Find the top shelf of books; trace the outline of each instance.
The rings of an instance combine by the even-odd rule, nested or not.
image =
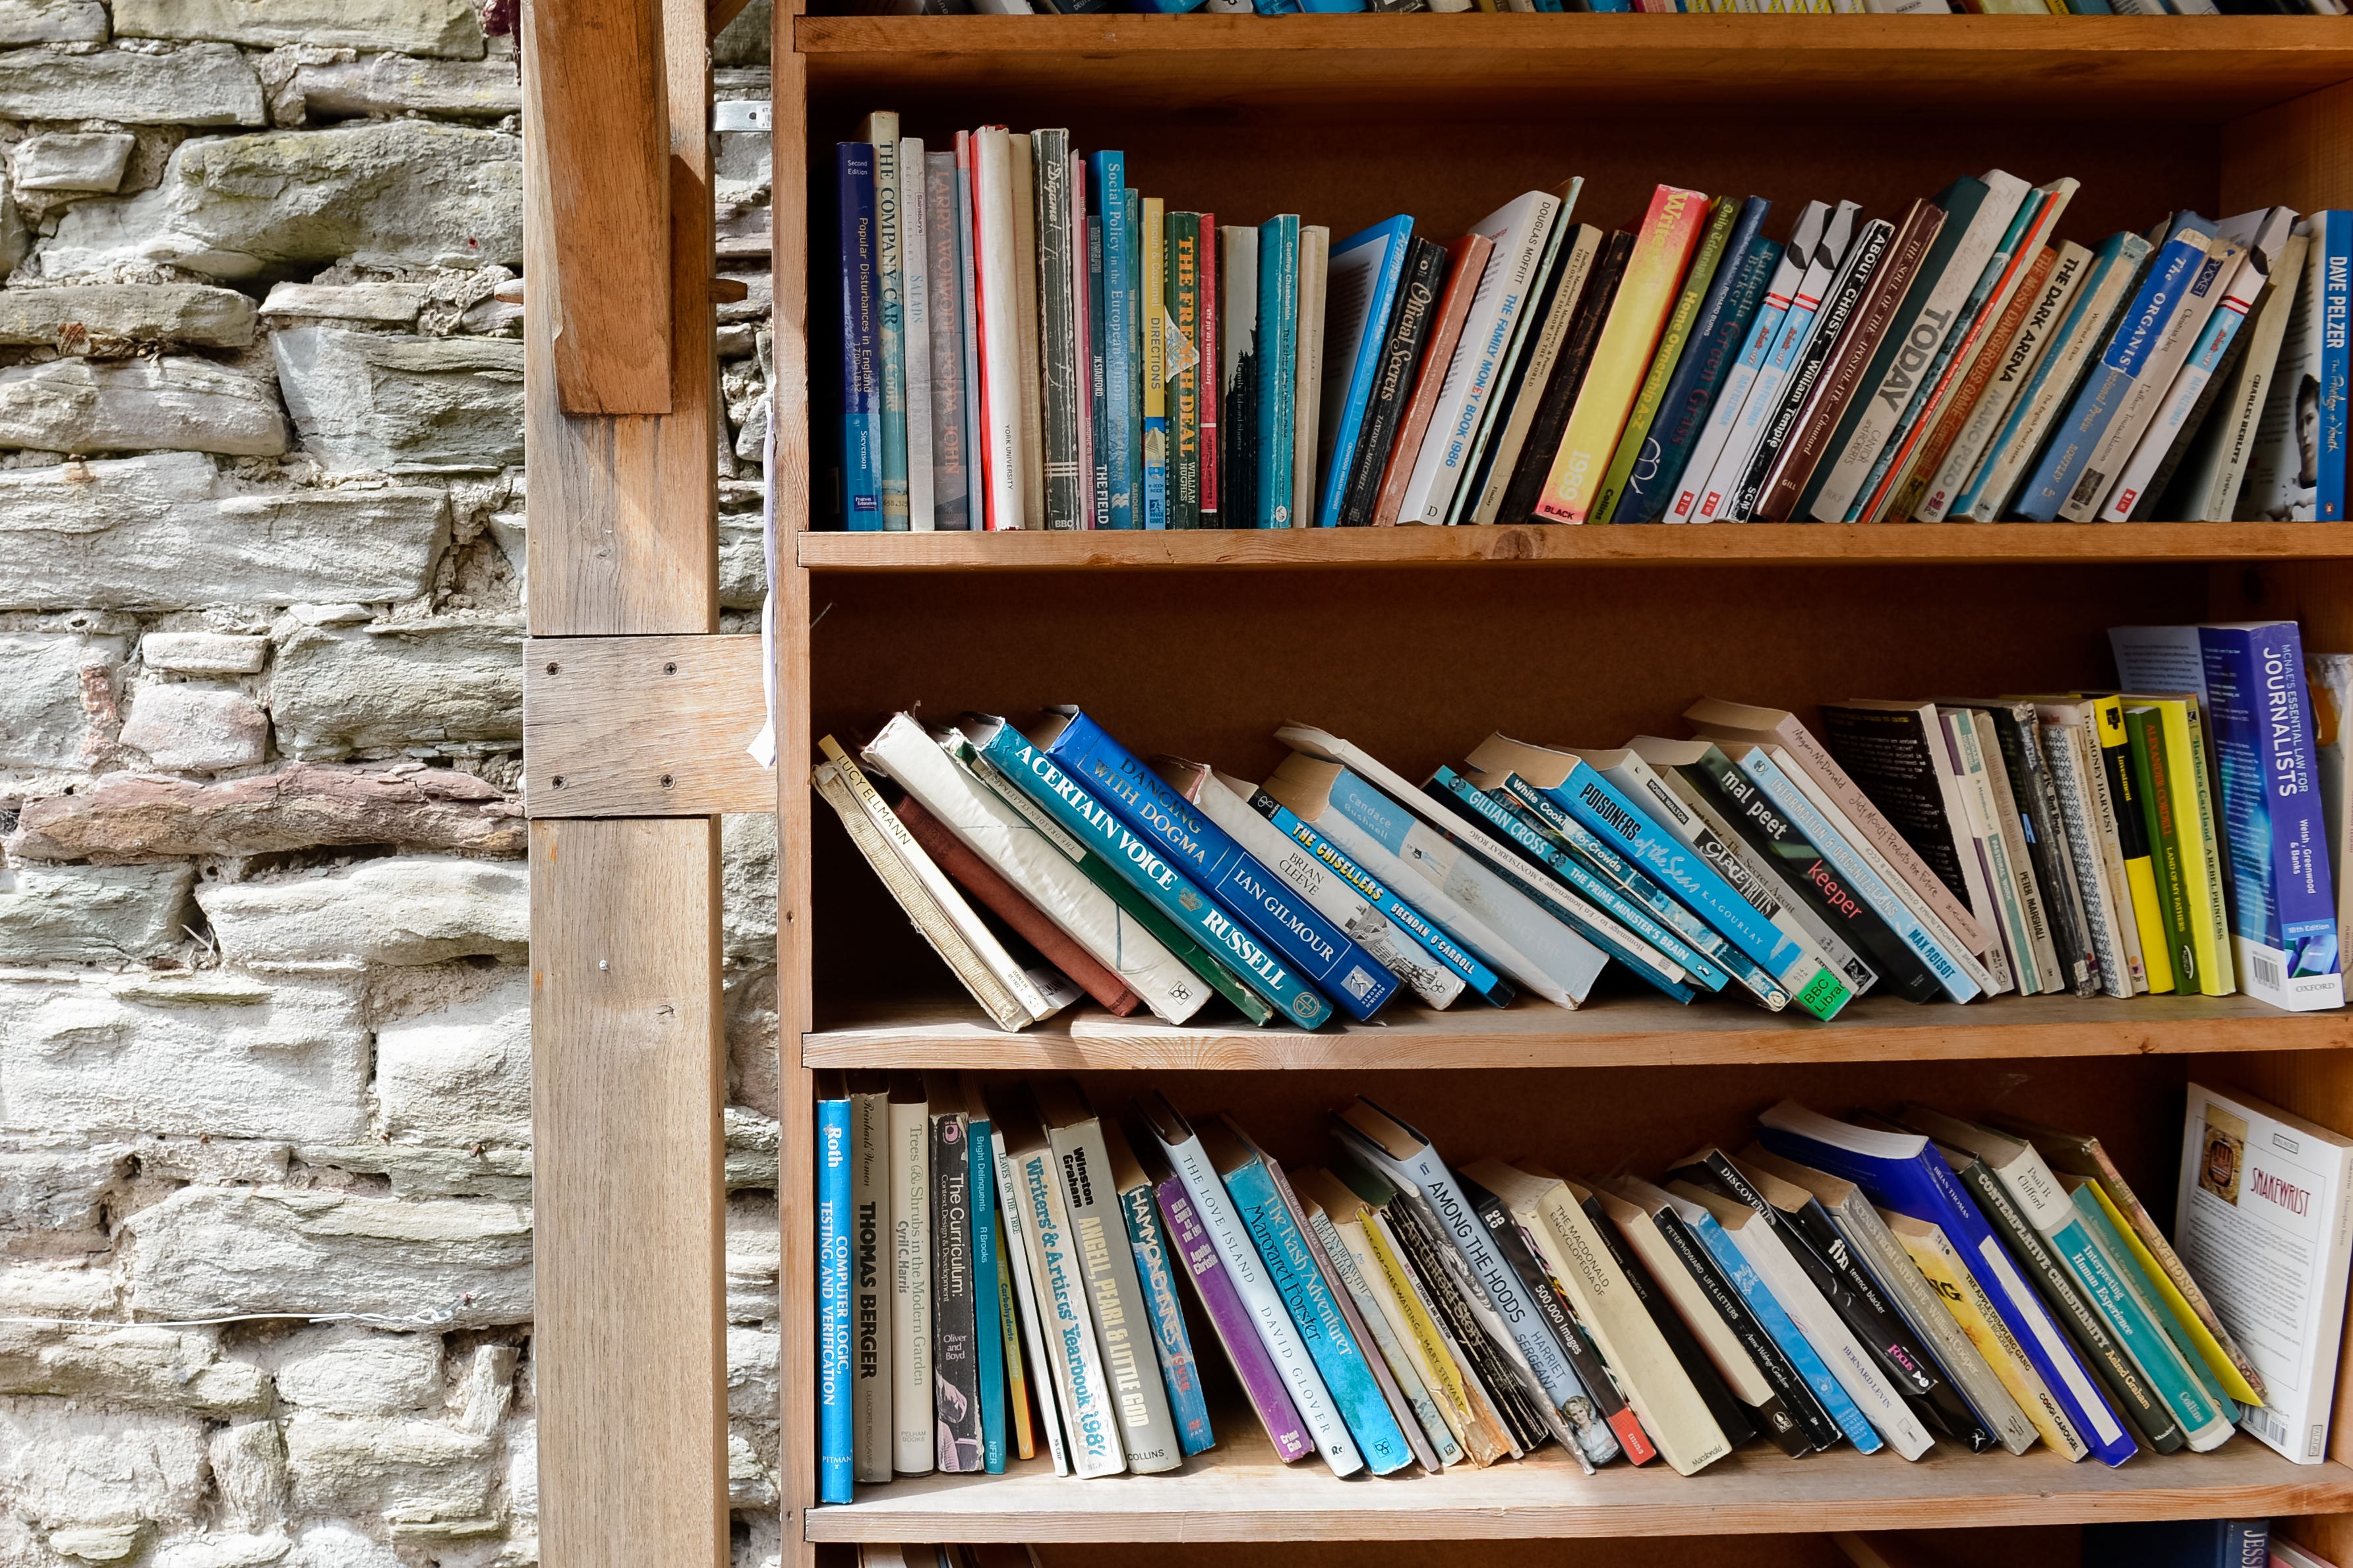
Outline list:
[[[1110,104],[1143,110],[1193,107],[1301,111],[1411,102],[1418,110],[1541,120],[1616,107],[1703,101],[1712,110],[1799,100],[1902,110],[2040,105],[2075,113],[2150,109],[2204,121],[2232,119],[2353,79],[2353,29],[2335,17],[2011,16],[1426,13],[1269,17],[1232,16],[800,16],[793,26],[815,96],[981,90],[1002,101],[1043,92],[1058,102]]]

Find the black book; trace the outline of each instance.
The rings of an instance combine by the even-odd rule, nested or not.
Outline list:
[[[1993,723],[2010,787],[2027,832],[2029,857],[2060,959],[2074,993],[2081,997],[2100,994],[2103,981],[2080,900],[2055,786],[2042,755],[2034,704],[1993,701],[1967,704],[1986,711]]]
[[[1257,365],[1255,291],[1263,282],[1256,274],[1257,229],[1220,225],[1219,322],[1221,358],[1231,353],[1230,369],[1223,367],[1219,413],[1219,500],[1218,527],[1254,528],[1257,512],[1257,434],[1261,376]],[[1246,235],[1250,246],[1250,291],[1239,297],[1238,279],[1222,248],[1228,234]],[[1247,311],[1230,308],[1247,304]]]
[[[1620,1390],[1589,1336],[1573,1317],[1566,1295],[1501,1198],[1459,1172],[1455,1176],[1463,1194],[1493,1237],[1497,1252],[1519,1279],[1524,1289],[1564,1350],[1573,1370],[1585,1385],[1593,1408],[1588,1412],[1567,1409],[1572,1425],[1581,1429],[1597,1420],[1607,1425],[1623,1445],[1626,1436],[1623,1426],[1633,1421]]]
[[[1071,200],[1070,132],[1063,128],[1030,132],[1033,153],[1035,224],[1041,343],[1043,481],[1048,529],[1071,530],[1082,527],[1082,504],[1091,498],[1079,472],[1078,384],[1087,355],[1077,341]]]
[[[1599,1198],[1588,1191],[1580,1205],[1594,1230],[1714,1417],[1730,1447],[1737,1450],[1760,1430],[1749,1409],[1730,1390],[1687,1325],[1639,1260],[1626,1247]]]
[[[1778,1403],[1800,1430],[1806,1448],[1830,1448],[1844,1436],[1785,1354],[1746,1304],[1736,1288],[1724,1276],[1705,1247],[1673,1208],[1663,1204],[1651,1214],[1663,1239],[1750,1356],[1777,1395]],[[1792,1454],[1801,1451],[1767,1428],[1777,1442]]]
[[[1542,492],[1634,246],[1633,235],[1615,230],[1605,242],[1563,347],[1556,358],[1497,516],[1498,523],[1515,524],[1530,521]]]
[[[1340,517],[1342,526],[1363,526],[1370,521],[1394,441],[1427,347],[1445,282],[1448,257],[1445,247],[1418,234],[1410,245],[1395,308],[1386,328],[1379,372],[1363,421]]]
[[[1887,219],[1872,220],[1854,239],[1822,303],[1814,331],[1788,373],[1779,404],[1767,422],[1726,517],[1745,520],[1753,516],[1776,464],[1798,426],[1812,390],[1881,264],[1893,247],[1895,228]]]
[[[1867,703],[1822,705],[1820,710],[1823,743],[1858,786],[1953,895],[1967,904],[1970,897],[1959,857],[1970,834],[1966,825],[1952,821],[1942,783],[1943,736],[1929,731],[1928,724],[1936,721],[1933,704]]]
[[[973,1234],[967,1114],[960,1108],[934,1110],[931,1118],[932,1214],[931,1218],[934,1400],[937,1437],[936,1468],[944,1473],[977,1472],[984,1468],[979,1393],[976,1303],[974,1297]],[[931,1104],[941,1106],[944,1097],[935,1091]]]
[[[2166,454],[2151,476],[2130,515],[2130,521],[2183,519],[2187,499],[2173,496],[2174,481],[2190,453],[2201,444],[2208,420],[2221,392],[2232,382],[2253,333],[2243,329],[2259,316],[2273,289],[2282,285],[2268,278],[2249,305],[2242,329],[2235,333],[2221,360],[2215,364]]]

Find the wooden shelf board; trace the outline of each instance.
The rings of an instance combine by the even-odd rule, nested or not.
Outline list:
[[[1544,526],[1312,530],[863,532],[805,531],[797,535],[799,564],[830,572],[1136,570],[1223,568],[1266,570],[1468,565],[1795,565],[2129,562],[2215,562],[2353,558],[2353,528],[2313,523],[2143,524],[2113,525],[1762,524],[1682,527]]]
[[[2353,1048],[2353,1010],[2292,1016],[2243,997],[1999,998],[1964,1007],[1866,997],[1829,1025],[1773,1016],[1734,1003],[1702,1003],[1684,1008],[1662,998],[1612,997],[1575,1012],[1525,999],[1504,1010],[1461,1005],[1444,1013],[1395,1007],[1383,1021],[1311,1033],[1227,1024],[1173,1027],[1144,1016],[1122,1019],[1089,1005],[1015,1035],[996,1030],[964,999],[913,1003],[833,1019],[803,1037],[803,1058],[810,1067],[961,1068],[1011,1071],[1539,1068],[1902,1059],[1925,1060]]]
[[[2341,21],[2321,17],[2211,17],[2186,26],[2171,17],[1945,17],[1925,24],[1907,16],[1426,14],[1262,17],[1225,16],[805,16],[794,18],[794,46],[807,59],[812,94],[976,89],[1007,100],[1126,103],[1136,108],[1262,108],[1291,113],[1338,106],[1393,110],[1401,96],[1421,110],[1454,110],[1472,117],[1567,117],[1634,102],[1703,103],[1710,112],[1774,101],[1908,111],[2034,105],[2058,111],[2134,109],[2221,121],[2353,79],[2353,39]],[[1539,100],[1522,95],[1546,87],[1568,90]]]
[[[1486,1469],[1339,1481],[1313,1456],[1288,1468],[1275,1463],[1261,1429],[1237,1408],[1217,1426],[1224,1445],[1168,1475],[1059,1479],[1044,1459],[1014,1464],[1003,1477],[913,1477],[859,1491],[859,1502],[809,1510],[805,1533],[814,1542],[1078,1542],[1464,1539],[1719,1534],[2303,1514],[2353,1509],[2353,1470],[2335,1463],[2298,1467],[2242,1435],[2211,1454],[2142,1455],[2113,1471],[2092,1459],[2070,1465],[2040,1447],[2024,1456],[1962,1453],[1946,1444],[1917,1463],[1846,1449],[1792,1461],[1757,1443],[1688,1479],[1655,1462],[1638,1469],[1620,1462],[1588,1478],[1556,1449]]]

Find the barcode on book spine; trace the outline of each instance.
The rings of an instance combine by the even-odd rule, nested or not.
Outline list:
[[[2249,952],[2247,956],[2249,966],[2257,984],[2275,988],[2284,988],[2284,981],[2278,961],[2271,954],[2259,950]]]

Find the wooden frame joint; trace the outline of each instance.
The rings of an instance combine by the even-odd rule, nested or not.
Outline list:
[[[776,808],[776,777],[746,751],[767,720],[759,637],[691,634],[596,637],[537,637],[527,639],[524,687],[524,760],[526,808],[533,818],[697,816],[735,813],[773,815]]]

